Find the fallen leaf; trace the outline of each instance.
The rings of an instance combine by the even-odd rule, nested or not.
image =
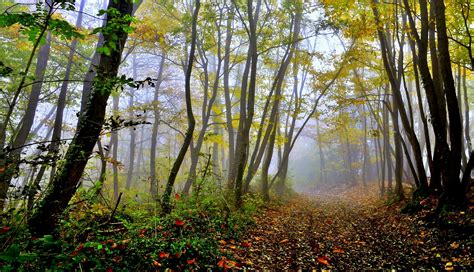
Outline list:
[[[279,242],[281,244],[285,244],[289,242],[289,239],[284,239]]]
[[[329,263],[327,259],[327,257],[323,256],[324,257],[319,257],[317,258],[318,262],[325,265],[329,265]]]
[[[159,255],[160,258],[168,258],[169,257],[169,253],[164,252],[160,252]]]
[[[445,265],[445,270],[449,271],[454,270],[453,263],[451,262],[447,262]]]
[[[247,242],[242,242],[241,245],[243,247],[248,247],[246,248],[251,247],[251,244]]]
[[[182,220],[176,219],[175,221],[175,225],[179,227],[180,227],[184,226],[185,222]]]
[[[455,249],[459,248],[460,244],[456,242],[454,242],[450,244],[450,247],[454,249]]]

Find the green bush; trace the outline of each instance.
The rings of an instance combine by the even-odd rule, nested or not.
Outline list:
[[[160,216],[155,204],[155,210],[147,208],[138,210],[136,205],[120,208],[116,213],[115,220],[108,221],[111,211],[107,206],[93,201],[85,201],[69,210],[68,217],[62,219],[59,240],[50,235],[38,239],[30,236],[24,224],[17,229],[9,229],[0,234],[0,242],[10,245],[0,255],[0,265],[3,271],[25,271],[34,270],[71,271],[75,270],[152,271],[168,268],[180,270],[190,269],[199,270],[215,267],[222,257],[229,257],[219,251],[219,240],[238,239],[254,222],[254,216],[263,203],[258,195],[246,197],[242,209],[233,212],[222,191],[217,193],[218,188],[213,185],[201,186],[198,193],[184,196],[176,194],[174,200],[174,208],[170,215]],[[12,232],[16,235],[14,240],[8,240]]]

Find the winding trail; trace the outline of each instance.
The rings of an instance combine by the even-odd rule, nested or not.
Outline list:
[[[305,269],[335,269],[339,270],[356,269],[405,269],[409,268],[446,269],[457,268],[472,269],[471,261],[472,235],[429,227],[420,218],[400,214],[398,206],[387,207],[377,195],[375,187],[368,192],[362,188],[354,188],[350,191],[307,197],[298,197],[286,204],[275,209],[269,209],[257,218],[257,224],[239,243],[245,246],[244,250],[239,250],[234,253],[235,259],[250,269],[292,270]],[[469,244],[462,244],[463,241],[471,241]]]

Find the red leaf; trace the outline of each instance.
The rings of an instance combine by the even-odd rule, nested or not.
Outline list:
[[[176,193],[175,195],[175,199],[178,200],[180,200],[181,197],[180,194]]]
[[[247,242],[242,242],[241,245],[243,247],[247,247],[247,248],[251,247],[251,244]]]
[[[176,219],[175,221],[175,225],[179,227],[180,227],[184,226],[185,222],[182,220]]]
[[[161,252],[159,254],[160,259],[161,258],[168,258],[169,257],[169,253]]]
[[[109,266],[106,270],[106,272],[113,272],[113,269],[110,267]]]
[[[190,265],[195,264],[196,263],[196,259],[194,258],[195,259],[187,260],[187,264]]]
[[[7,226],[2,226],[4,227],[0,228],[0,234],[3,234],[11,230],[11,228]]]

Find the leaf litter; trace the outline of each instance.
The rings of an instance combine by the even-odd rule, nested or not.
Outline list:
[[[353,188],[322,195],[310,196],[299,196],[279,207],[268,208],[256,219],[257,223],[240,241],[231,240],[221,244],[221,252],[231,253],[233,263],[227,267],[260,270],[264,269],[277,270],[324,269],[346,270],[373,269],[403,269],[472,270],[472,250],[473,246],[472,223],[472,212],[461,214],[469,220],[467,228],[458,229],[440,227],[424,220],[424,214],[406,215],[400,213],[402,204],[387,205],[378,195],[378,189],[374,187],[353,187]]]

